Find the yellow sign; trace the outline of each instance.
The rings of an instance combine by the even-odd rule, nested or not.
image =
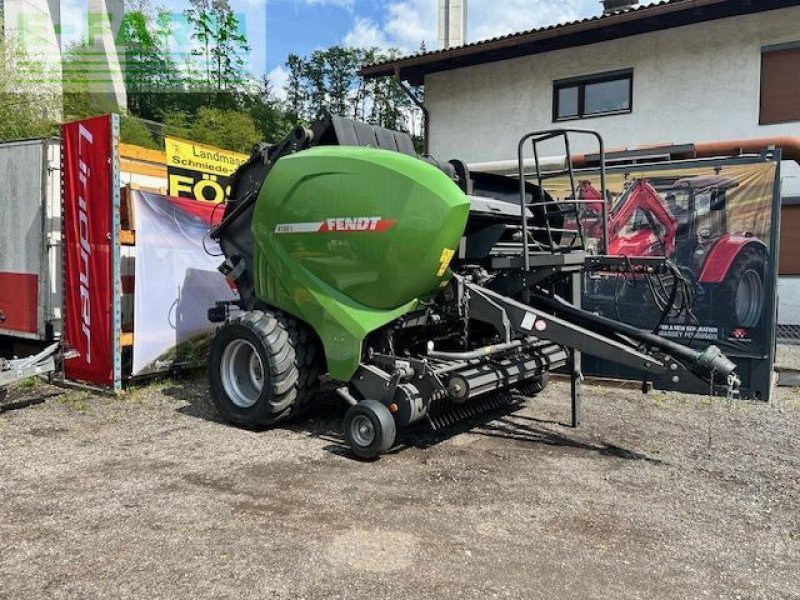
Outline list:
[[[165,140],[165,149],[169,186],[169,196],[188,198],[215,203],[223,202],[230,192],[229,187],[230,176],[250,158],[243,154],[232,152],[210,146],[168,137]]]
[[[440,267],[437,273],[437,277],[442,277],[446,272],[449,266],[451,261],[455,254],[456,251],[445,248],[442,253],[440,260]]]

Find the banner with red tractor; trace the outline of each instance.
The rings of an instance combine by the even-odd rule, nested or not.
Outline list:
[[[647,276],[587,274],[584,281],[583,307],[698,348],[713,341],[740,364],[746,396],[768,398],[776,316],[777,255],[779,206],[779,162],[761,157],[738,158],[680,164],[628,166],[620,170],[610,169],[607,181],[607,246],[603,245],[602,197],[598,175],[586,174],[576,184],[582,204],[582,224],[595,252],[625,257],[668,257],[687,285],[675,286],[675,273]],[[587,357],[586,373],[626,377],[631,375],[600,360]],[[550,187],[569,194],[569,181],[558,182]],[[668,311],[674,293],[676,309]]]

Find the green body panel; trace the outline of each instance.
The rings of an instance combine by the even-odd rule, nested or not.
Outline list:
[[[263,301],[300,318],[314,328],[324,347],[330,375],[345,382],[351,378],[360,363],[362,342],[368,334],[416,308],[420,301],[432,297],[450,279],[449,262],[462,236],[469,213],[469,199],[442,171],[416,158],[390,151],[357,147],[328,146],[311,149],[280,159],[270,172],[260,192],[253,217],[254,250],[256,295]]]

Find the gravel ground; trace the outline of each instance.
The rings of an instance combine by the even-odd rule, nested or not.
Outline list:
[[[219,423],[210,407],[204,381],[167,381],[112,399],[40,386],[13,391],[0,418],[0,597],[7,598],[513,598],[579,599],[800,598],[800,389],[781,389],[773,405],[743,403],[586,385],[584,427],[575,431],[560,424],[568,417],[568,386],[559,380],[523,409],[438,434],[406,431],[405,446],[371,464],[349,459],[338,431],[343,410],[331,400],[309,418],[289,428],[260,432],[241,431]]]

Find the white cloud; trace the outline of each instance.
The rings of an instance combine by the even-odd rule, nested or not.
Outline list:
[[[356,17],[353,25],[351,29],[346,35],[343,41],[346,46],[368,48],[375,47],[386,48],[389,43],[384,33],[379,25],[368,19],[361,17]]]
[[[406,53],[417,51],[423,41],[429,49],[435,47],[437,34],[437,0],[402,0],[386,2],[385,18],[379,23],[356,16],[350,31],[344,38],[343,42],[347,45],[366,47],[397,48]]]
[[[355,3],[355,0],[299,0],[303,3],[311,5],[329,5],[338,7],[343,8],[352,9]]]
[[[247,2],[254,5],[264,6],[268,3],[276,3],[281,2],[285,4],[308,5],[315,5],[319,6],[326,5],[345,9],[349,10],[353,10],[356,2],[356,0],[244,0]]]
[[[478,0],[470,3],[468,37],[471,42],[509,34],[515,32],[566,22],[589,16],[595,16],[601,13],[601,4],[594,0],[506,0],[502,2],[493,2],[489,0]]]
[[[392,45],[405,51],[416,52],[424,42],[428,49],[435,49],[438,35],[438,2],[425,0],[407,0],[398,2],[390,2],[388,6],[388,15],[385,27]]]
[[[286,85],[288,81],[289,73],[287,69],[282,65],[278,65],[268,73],[268,77],[272,85],[273,92],[278,99],[282,101],[286,99]]]
[[[499,36],[602,14],[599,0],[469,0],[467,42],[471,43]],[[405,53],[417,52],[423,42],[428,50],[438,49],[438,0],[386,0],[384,18],[378,23],[356,16],[350,31],[343,40],[348,45],[375,45],[382,48],[396,47]],[[358,40],[367,40],[372,44],[360,44]],[[650,4],[654,0],[649,0],[640,4]],[[323,0],[300,0],[305,2]]]
[[[86,34],[87,9],[87,2],[84,0],[64,0],[60,13],[60,22],[62,47],[65,48],[73,43],[77,43],[83,40]]]

